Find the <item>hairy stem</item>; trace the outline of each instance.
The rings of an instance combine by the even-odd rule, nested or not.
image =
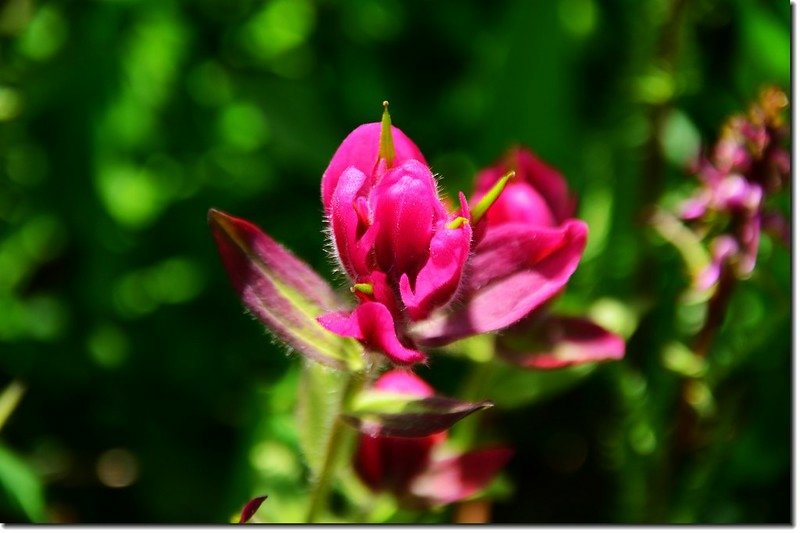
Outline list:
[[[360,391],[366,379],[365,373],[359,372],[350,374],[346,385],[342,394],[336,416],[331,426],[322,466],[312,489],[306,516],[306,523],[314,523],[322,510],[324,509],[332,480],[340,447],[343,443],[346,432],[346,428],[340,416],[352,400],[356,393]]]

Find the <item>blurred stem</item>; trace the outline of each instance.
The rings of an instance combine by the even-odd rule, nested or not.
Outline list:
[[[0,430],[2,429],[7,421],[18,405],[25,391],[25,386],[18,381],[12,381],[0,395]]]
[[[663,101],[655,103],[649,108],[648,117],[650,135],[646,148],[645,167],[643,175],[647,178],[643,183],[647,184],[644,191],[643,205],[649,205],[655,202],[661,193],[664,175],[664,166],[661,154],[661,148],[659,136],[671,104],[671,97]],[[685,0],[671,0],[668,17],[662,29],[653,60],[653,64],[664,71],[673,81],[676,61],[679,50],[681,24],[683,19],[684,7],[689,3]]]
[[[340,416],[350,403],[355,395],[360,391],[366,380],[366,372],[357,372],[349,375],[348,381],[341,396],[336,416],[330,430],[322,467],[312,489],[306,516],[306,523],[314,523],[325,505],[332,481],[339,449],[344,440],[346,428]]]
[[[476,401],[484,398],[493,373],[495,368],[495,362],[491,360],[484,362],[474,362],[471,370],[459,394],[459,398],[470,401]],[[461,420],[452,430],[452,439],[465,449],[474,444],[475,438],[483,416],[483,411],[479,411]]]
[[[735,281],[732,269],[729,265],[725,264],[722,269],[719,282],[716,290],[709,303],[705,322],[697,336],[693,348],[694,352],[704,358],[707,357],[711,347],[716,333],[724,321],[725,314]]]

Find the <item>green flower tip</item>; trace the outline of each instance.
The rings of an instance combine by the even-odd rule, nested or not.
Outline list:
[[[497,199],[503,191],[510,179],[514,177],[515,172],[512,170],[500,178],[490,190],[486,194],[471,210],[471,215],[472,223],[475,224],[481,219]]]
[[[379,157],[387,161],[387,166],[391,166],[395,156],[391,128],[391,118],[388,110],[389,102],[384,100],[383,105],[384,109],[381,122],[381,129],[379,145]]]

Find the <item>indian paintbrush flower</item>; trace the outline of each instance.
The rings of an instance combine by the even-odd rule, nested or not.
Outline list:
[[[526,196],[508,172],[485,181],[472,204],[460,193],[457,209],[450,211],[439,194],[436,181],[421,152],[403,132],[391,125],[386,109],[381,122],[359,126],[340,144],[322,178],[321,195],[333,250],[344,273],[350,278],[353,308],[343,303],[317,274],[249,222],[212,210],[208,216],[225,266],[245,305],[282,340],[302,354],[330,366],[355,368],[360,366],[347,339],[354,339],[369,351],[381,353],[396,365],[407,366],[426,361],[425,348],[444,345],[460,338],[501,330],[523,319],[561,291],[577,266],[586,241],[586,224],[568,216],[575,202],[564,196],[567,188],[557,179],[544,179],[536,195],[527,194],[526,222],[498,221],[492,206],[510,181],[512,188],[508,198]],[[543,217],[537,224],[532,218]]]
[[[486,225],[483,216],[497,198],[509,176],[498,176],[471,208],[461,193],[457,210],[449,213],[438,193],[436,182],[431,172],[408,137],[390,125],[387,112],[382,122],[361,126],[341,143],[323,177],[323,201],[337,258],[353,283],[352,290],[359,302],[354,311],[336,311],[320,317],[320,322],[333,333],[359,340],[370,348],[383,352],[394,364],[407,365],[424,361],[423,347],[445,344],[459,338],[501,329],[519,320],[560,290],[577,266],[585,242],[586,228],[581,221],[572,221],[557,229],[525,227],[513,228],[491,237],[474,231]]]

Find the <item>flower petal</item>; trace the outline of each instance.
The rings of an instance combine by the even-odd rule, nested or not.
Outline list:
[[[319,325],[315,318],[326,309],[339,307],[339,303],[329,285],[309,267],[248,221],[211,209],[208,218],[221,258],[234,287],[245,306],[282,341],[304,356],[331,367],[345,369],[359,368],[363,364],[358,344],[331,334]]]
[[[394,272],[398,277],[403,273],[407,273],[414,277],[425,262],[429,246],[436,223],[446,218],[446,212],[438,196],[435,180],[428,167],[417,161],[409,160],[388,171],[372,192],[371,197],[374,202],[375,230],[375,253],[378,266],[385,272]]]
[[[582,318],[553,316],[527,320],[515,326],[503,336],[497,336],[496,343],[498,354],[518,366],[537,369],[553,369],[600,361],[621,359],[625,352],[625,343],[623,339],[592,322]]]
[[[586,242],[587,227],[584,222],[572,219],[557,228],[542,228],[521,224],[507,224],[489,229],[470,260],[462,291],[463,305],[448,312],[437,313],[427,321],[415,324],[413,334],[421,345],[434,346],[446,344],[460,338],[504,328],[523,318],[557,294],[565,285],[577,267]]]
[[[323,173],[321,187],[322,197],[325,213],[329,213],[331,198],[336,188],[341,175],[349,167],[355,167],[372,179],[378,160],[381,127],[381,123],[377,122],[359,126],[348,135],[335,152],[329,165]],[[408,159],[414,159],[426,164],[424,157],[415,144],[399,128],[391,127],[395,155],[393,164],[397,165]]]
[[[499,471],[507,464],[513,454],[512,450],[504,448],[492,448],[469,452],[458,456],[434,460],[429,468],[414,480],[410,489],[415,496],[436,504],[448,504],[471,497],[488,485]]]
[[[331,199],[329,218],[335,247],[339,260],[346,272],[354,279],[368,272],[367,263],[367,255],[372,246],[371,238],[364,234],[370,230],[363,231],[363,210],[359,211],[358,195],[367,179],[366,175],[355,167],[350,167],[343,172]]]
[[[405,273],[401,278],[399,284],[400,295],[409,316],[414,320],[423,320],[436,308],[446,305],[455,295],[461,281],[463,270],[469,255],[472,232],[469,223],[463,223],[460,227],[453,229],[444,226],[437,231],[430,243],[429,257],[417,276],[413,290],[409,278]]]
[[[369,348],[382,352],[396,365],[410,365],[426,361],[426,356],[421,352],[403,346],[397,336],[392,315],[383,304],[376,302],[361,303],[350,315],[340,312],[329,313],[318,318],[319,323],[329,331],[341,336],[354,338],[360,341]]]

